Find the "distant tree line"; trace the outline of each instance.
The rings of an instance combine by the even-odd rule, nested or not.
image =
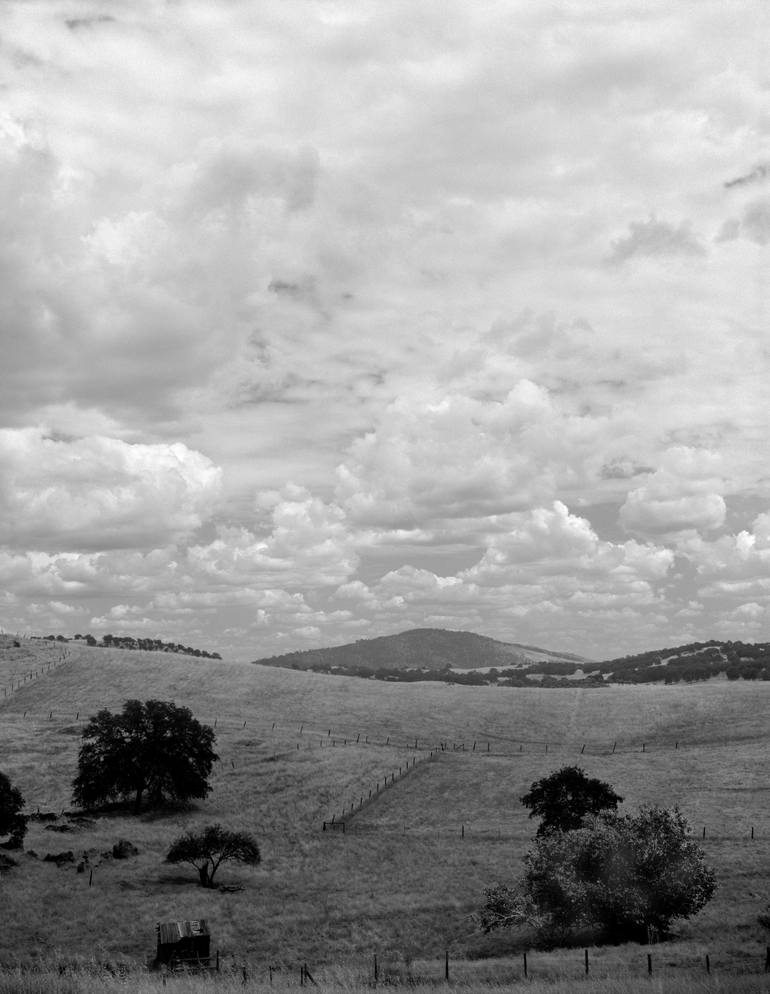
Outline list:
[[[602,676],[618,683],[641,683],[662,681],[669,684],[680,682],[696,682],[723,675],[728,679],[770,680],[770,643],[748,643],[710,640],[704,643],[693,643],[673,648],[667,648],[624,657],[597,664],[595,668]]]
[[[673,648],[666,648],[597,663],[582,663],[566,661],[544,661],[509,667],[491,667],[485,670],[450,668],[450,664],[406,668],[351,661],[337,662],[320,653],[314,659],[310,653],[295,654],[296,658],[278,657],[292,668],[328,674],[396,682],[431,681],[468,686],[539,687],[551,688],[601,686],[611,683],[628,684],[698,682],[721,676],[731,680],[770,680],[770,643],[712,642],[693,643]]]
[[[426,667],[408,669],[349,664],[345,665],[318,662],[301,667],[295,663],[291,668],[309,670],[313,672],[344,676],[352,676],[390,682],[415,682],[428,681],[467,686],[492,686],[521,687],[537,685],[547,687],[574,687],[575,681],[551,674],[573,674],[578,668],[577,664],[558,662],[534,663],[520,667],[500,668],[494,667],[484,671],[451,669],[448,665],[438,670]],[[601,676],[590,675],[579,680],[582,685],[602,686],[604,682]]]
[[[163,641],[159,639],[137,638],[127,635],[116,636],[111,634],[106,634],[100,640],[89,634],[75,634],[72,640],[62,635],[45,635],[42,640],[59,642],[82,641],[92,647],[115,648],[145,651],[152,651],[190,655],[195,657],[221,660],[221,655],[217,652],[210,652],[176,643]]]

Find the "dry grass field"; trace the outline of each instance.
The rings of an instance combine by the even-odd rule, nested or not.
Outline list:
[[[720,889],[700,917],[680,926],[678,940],[653,948],[654,975],[647,977],[647,950],[633,945],[591,950],[591,977],[585,979],[581,950],[530,953],[531,991],[764,991],[762,970],[768,937],[755,920],[770,898],[770,823],[768,771],[770,686],[761,682],[565,690],[454,687],[434,684],[391,684],[162,654],[96,649],[70,644],[62,662],[58,645],[23,642],[19,649],[0,636],[0,686],[17,688],[0,698],[0,766],[23,791],[29,811],[67,811],[82,723],[99,708],[119,709],[128,697],[172,699],[216,727],[218,756],[210,797],[189,809],[141,815],[105,814],[92,825],[60,833],[34,821],[28,833],[18,867],[0,879],[0,964],[46,969],[52,963],[125,963],[134,971],[154,949],[156,920],[206,918],[224,966],[216,989],[243,988],[244,965],[251,985],[267,985],[268,967],[274,967],[274,989],[299,985],[299,966],[306,961],[322,987],[353,991],[366,986],[374,953],[393,975],[412,974],[426,983],[443,980],[445,950],[450,950],[453,987],[490,990],[521,978],[521,952],[513,934],[484,937],[472,921],[486,884],[514,878],[535,827],[517,800],[533,780],[569,762],[612,783],[631,810],[643,802],[681,805],[717,872]],[[223,865],[216,882],[244,889],[231,892],[200,889],[193,869],[162,862],[170,842],[182,830],[215,821],[256,834],[264,859],[256,869]],[[102,990],[121,984],[107,975],[10,972],[0,973],[0,994]],[[322,831],[322,824],[373,790],[376,798],[347,822],[346,831]],[[65,850],[90,857],[83,874],[72,864],[58,868],[41,857]],[[102,856],[122,837],[140,849],[137,857],[118,861]],[[157,977],[135,975],[131,985],[137,991],[159,990]],[[383,790],[383,780],[407,765],[410,772]]]

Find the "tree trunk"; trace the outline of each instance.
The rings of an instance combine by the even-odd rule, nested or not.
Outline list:
[[[135,812],[138,813],[141,811],[141,806],[143,795],[143,787],[139,787],[137,790],[135,802]]]
[[[208,864],[204,864],[198,868],[200,883],[202,887],[211,887]]]

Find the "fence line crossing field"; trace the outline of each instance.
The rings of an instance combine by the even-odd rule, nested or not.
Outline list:
[[[432,684],[392,684],[259,666],[84,647],[0,700],[0,767],[23,792],[29,809],[56,813],[60,832],[33,821],[15,868],[0,879],[5,924],[0,937],[0,961],[7,964],[57,955],[123,957],[139,963],[153,950],[155,921],[206,919],[224,961],[286,966],[307,961],[313,970],[368,962],[374,953],[401,965],[450,954],[454,962],[481,963],[480,957],[519,956],[514,933],[484,936],[474,920],[486,886],[515,878],[536,827],[518,800],[534,781],[569,763],[614,785],[629,812],[642,804],[679,805],[717,873],[718,894],[698,917],[681,925],[677,941],[665,945],[666,959],[691,964],[707,953],[727,973],[760,962],[768,937],[756,921],[770,894],[770,821],[767,778],[769,685],[738,682],[587,689],[456,687]],[[195,805],[139,815],[111,811],[80,827],[66,820],[83,723],[100,708],[119,709],[127,698],[173,700],[216,729],[218,755],[209,796]],[[263,855],[258,868],[224,866],[219,881],[226,889],[205,891],[190,871],[163,862],[175,836],[213,822],[254,833]],[[91,872],[43,861],[45,854],[70,850]],[[130,840],[139,854],[123,861],[104,857],[118,838]],[[599,963],[623,965],[625,952],[609,949],[597,953]],[[324,823],[343,814],[346,831],[323,831]]]

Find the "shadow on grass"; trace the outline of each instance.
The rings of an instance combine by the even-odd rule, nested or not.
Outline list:
[[[62,812],[62,817],[73,820],[133,818],[144,823],[153,823],[184,814],[188,814],[198,810],[197,804],[192,801],[165,800],[158,805],[151,807],[145,807],[137,811],[132,801],[123,801],[109,802],[93,808],[77,809]]]

